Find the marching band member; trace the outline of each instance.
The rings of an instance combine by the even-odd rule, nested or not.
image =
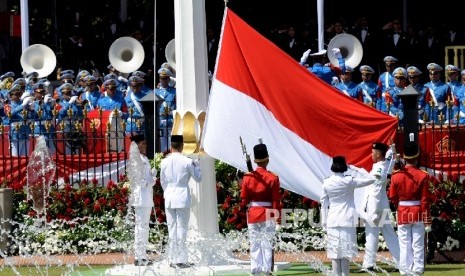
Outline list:
[[[335,83],[335,87],[346,95],[354,99],[359,101],[363,101],[363,94],[361,89],[357,84],[352,81],[352,76],[353,68],[347,65],[346,64],[346,69],[344,73],[343,73],[339,76],[341,81],[336,84]]]
[[[31,96],[25,97],[21,102],[21,96],[23,92],[20,85],[16,84],[9,90],[10,100],[10,114],[6,115],[10,117],[10,128],[9,132],[10,146],[11,156],[26,156],[29,152],[29,135],[31,132],[29,125],[29,120],[33,119],[32,114],[30,111],[32,109],[31,104],[33,100]]]
[[[422,73],[417,67],[413,66],[409,66],[407,69],[408,79],[413,88],[415,88],[420,94],[418,98],[419,121],[419,123],[423,124],[424,122],[423,118],[425,106],[425,99],[426,87],[422,84],[420,82],[420,77]]]
[[[100,99],[102,95],[96,83],[98,79],[91,75],[89,75],[84,78],[84,82],[86,83],[86,88],[84,93],[80,95],[80,99],[81,103],[85,105],[85,109],[89,111],[94,109],[97,108],[97,103],[99,99]]]
[[[81,130],[76,129],[75,126],[76,121],[80,121],[83,117],[83,109],[81,105],[78,101],[78,96],[73,94],[73,84],[69,83],[63,83],[59,88],[62,95],[60,101],[59,100],[58,124],[64,126],[63,133],[66,143],[66,154],[78,154],[80,149],[84,146],[84,141],[79,137],[81,134]]]
[[[368,105],[372,107],[376,107],[377,99],[377,97],[379,89],[376,83],[371,80],[371,78],[374,73],[374,69],[368,65],[362,65],[359,70],[361,74],[362,82],[358,85],[361,90],[362,90],[363,96],[363,102]]]
[[[387,113],[388,111],[387,103],[389,102],[389,98],[385,98],[390,92],[390,90],[395,87],[393,72],[396,67],[397,58],[390,56],[386,56],[383,60],[385,64],[385,68],[386,68],[385,72],[381,73],[378,79],[378,89],[379,87],[377,98],[378,96],[377,105],[377,109],[383,112]]]
[[[334,81],[340,74],[344,74],[346,69],[345,61],[343,58],[339,48],[330,49],[338,60],[339,67],[335,66],[330,63],[327,63],[326,55],[327,51],[324,49],[314,54],[310,54],[311,50],[309,49],[304,53],[301,59],[300,64],[306,67],[311,72],[327,83],[330,84],[335,84]],[[309,56],[314,60],[312,65],[307,64]]]
[[[129,79],[130,86],[130,90],[128,90],[128,94],[125,98],[126,105],[128,110],[128,117],[126,127],[126,133],[138,133],[140,134],[144,132],[144,113],[142,105],[139,100],[148,94],[142,91],[142,86],[144,81],[142,78],[135,76],[131,76]]]
[[[425,99],[426,103],[425,111],[427,116],[427,120],[436,124],[442,123],[448,118],[448,111],[446,105],[446,101],[451,101],[453,100],[451,92],[450,87],[440,79],[443,68],[435,63],[430,63],[427,67],[429,74],[430,82],[426,83],[425,86],[428,89],[425,95]],[[443,120],[441,120],[440,115],[444,116]]]
[[[36,136],[43,135],[46,139],[47,146],[49,149],[51,155],[55,152],[54,140],[56,139],[55,133],[56,135],[55,126],[53,121],[54,115],[53,117],[54,102],[53,98],[48,94],[46,94],[46,86],[42,83],[36,83],[33,87],[34,97],[33,108],[32,112],[34,117],[34,133]]]
[[[160,104],[159,113],[159,125],[161,129],[163,134],[161,137],[161,151],[164,152],[168,151],[170,146],[169,144],[170,136],[169,138],[173,125],[173,112],[176,108],[176,89],[169,85],[170,81],[170,77],[172,74],[167,68],[162,68],[158,71],[160,83],[158,88],[155,89],[155,94],[164,101]]]

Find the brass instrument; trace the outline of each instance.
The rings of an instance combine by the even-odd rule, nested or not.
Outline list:
[[[145,57],[145,53],[142,45],[139,41],[134,38],[130,37],[121,37],[114,41],[110,47],[108,54],[108,57],[111,64],[115,69],[122,73],[131,73],[137,70],[141,66],[143,62]]]
[[[345,64],[353,68],[357,67],[361,61],[363,56],[363,49],[362,45],[358,39],[354,36],[350,34],[344,33],[335,36],[328,44],[328,49],[327,54],[331,64],[335,66],[340,66],[337,58],[330,49],[339,48],[342,56],[344,58]]]
[[[47,76],[54,71],[57,62],[56,57],[54,53],[48,46],[41,44],[34,44],[26,48],[21,55],[20,62],[24,72],[28,73],[27,74],[35,72],[38,74],[36,78],[42,78]]]

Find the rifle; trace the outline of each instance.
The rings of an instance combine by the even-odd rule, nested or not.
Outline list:
[[[243,142],[241,136],[240,138],[240,142],[242,151],[245,156],[246,160],[247,168],[250,173],[251,171],[252,173],[253,169],[251,161],[250,156],[247,152],[245,144]]]

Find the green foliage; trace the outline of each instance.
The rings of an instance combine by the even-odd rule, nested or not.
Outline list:
[[[98,186],[96,180],[84,181],[77,183],[70,183],[65,179],[66,184],[52,186],[46,202],[46,215],[38,214],[32,209],[32,201],[28,199],[24,188],[14,186],[13,227],[13,238],[15,242],[10,248],[9,254],[30,254],[47,252],[51,254],[112,252],[126,250],[131,247],[133,235],[133,217],[128,210],[128,200],[130,186],[126,177],[122,176],[117,183],[111,181],[105,186]],[[279,239],[276,246],[282,251],[297,250],[320,250],[324,248],[322,242],[325,234],[319,225],[320,207],[319,203],[289,191],[282,189],[282,210],[291,210],[286,214],[287,226],[278,229]],[[247,226],[246,204],[242,202],[240,195],[243,172],[239,172],[234,167],[217,160],[215,164],[216,176],[216,188],[218,204],[218,219],[220,232],[227,236],[240,236],[245,234]],[[464,182],[460,183],[457,178],[446,179],[431,177],[432,204],[431,209],[432,215],[447,222],[450,230],[448,242],[443,248],[463,248],[464,244],[457,242],[465,240]],[[154,199],[155,207],[151,218],[152,222],[149,241],[153,244],[163,245],[166,241],[167,229],[162,187],[158,179],[154,188]],[[158,152],[150,164],[160,170],[160,164],[165,155]],[[359,244],[363,247],[365,235],[360,227],[358,234]],[[380,245],[383,250],[384,240],[380,240]],[[41,223],[42,227],[36,225]]]
[[[431,203],[431,215],[449,221],[456,219],[463,221],[465,221],[465,195],[464,191],[465,183],[465,179],[460,183],[458,176],[454,174],[450,179],[444,178],[441,173],[438,177],[430,176],[430,189],[432,194]]]

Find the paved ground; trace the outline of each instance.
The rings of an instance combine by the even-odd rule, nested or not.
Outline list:
[[[134,259],[133,255],[121,253],[106,253],[108,254],[86,255],[62,255],[45,256],[9,257],[5,259],[0,259],[0,266],[23,266],[46,265],[44,264],[53,265],[105,265],[128,264],[133,264]],[[310,252],[287,253],[279,252],[275,254],[275,262],[308,262],[316,259],[322,262],[329,262],[324,251],[308,251]],[[445,256],[451,259],[455,262],[465,262],[465,251],[453,251],[451,252],[444,252]],[[439,254],[436,253],[435,262],[439,263],[444,262],[451,262]],[[388,251],[379,252],[380,258],[387,258],[391,256]],[[358,257],[353,260],[356,262],[361,263],[363,259],[363,251],[360,251]],[[248,256],[241,255],[237,257],[246,261]],[[161,257],[153,254],[150,258],[155,260]]]

